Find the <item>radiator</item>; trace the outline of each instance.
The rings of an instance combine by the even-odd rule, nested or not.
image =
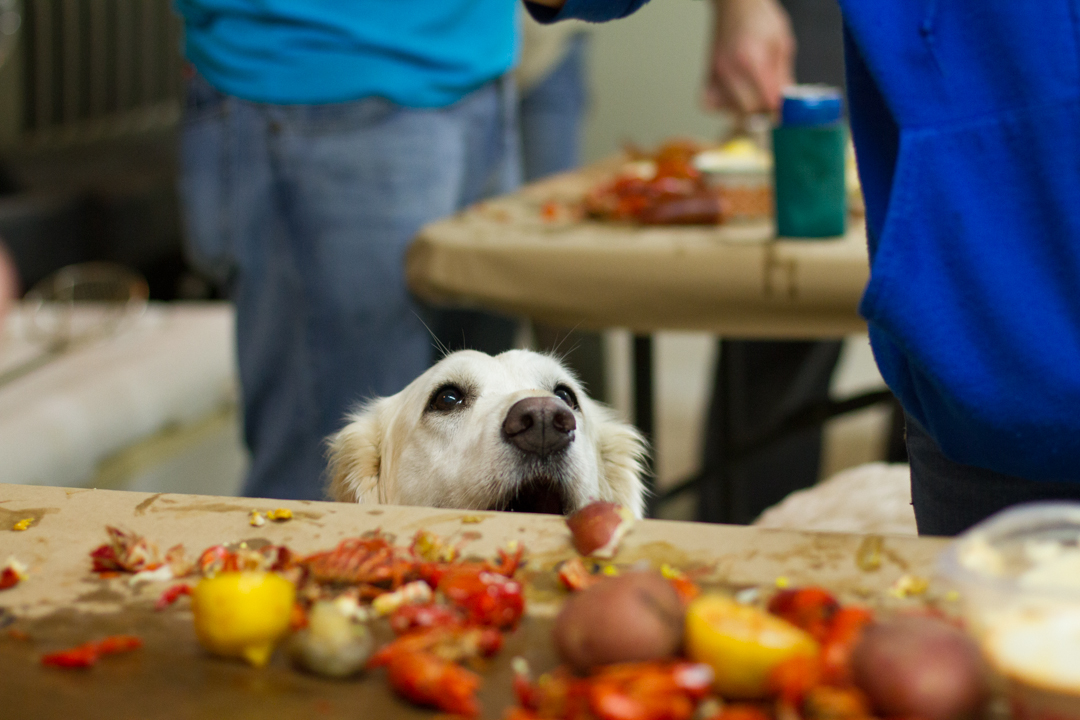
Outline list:
[[[181,23],[168,0],[23,0],[22,19],[18,32],[23,58],[23,101],[20,143],[34,145],[67,145],[146,131],[175,124],[179,116],[182,87]],[[0,0],[14,4],[18,0]]]

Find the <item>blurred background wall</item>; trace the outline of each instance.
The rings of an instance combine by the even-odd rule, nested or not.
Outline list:
[[[627,140],[650,147],[673,135],[688,135],[703,138],[719,137],[728,125],[723,117],[702,110],[700,100],[706,49],[711,36],[711,11],[708,0],[654,0],[630,18],[597,26],[592,30],[589,77],[592,101],[585,133],[584,146],[586,161],[592,161],[613,153]]]
[[[5,238],[27,287],[62,265],[90,260],[112,260],[138,269],[150,280],[152,296],[163,300],[183,296],[186,273],[180,253],[180,234],[175,192],[175,132],[181,88],[180,24],[165,0],[0,0],[0,10],[20,9],[16,44],[0,71],[0,234]]]

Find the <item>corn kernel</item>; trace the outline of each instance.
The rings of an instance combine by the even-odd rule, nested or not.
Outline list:
[[[12,529],[16,531],[23,531],[27,529],[31,526],[33,522],[33,518],[26,518],[15,523]]]
[[[900,599],[923,594],[929,589],[929,581],[927,578],[905,574],[899,578],[889,589],[889,594],[894,597]]]

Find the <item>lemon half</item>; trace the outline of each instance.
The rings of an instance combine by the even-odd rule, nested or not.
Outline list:
[[[219,573],[214,577],[201,579],[192,592],[192,608],[197,638],[205,649],[220,656],[243,658],[256,668],[266,665],[276,644],[288,631],[296,593],[294,584],[275,573],[252,571]]]
[[[742,605],[723,595],[705,595],[692,602],[687,611],[685,642],[687,655],[695,661],[710,665],[714,671],[714,687],[724,698],[741,699],[759,698],[767,695],[769,674],[779,663],[797,656],[814,656],[818,651],[818,643],[806,632],[786,621],[759,608]]]

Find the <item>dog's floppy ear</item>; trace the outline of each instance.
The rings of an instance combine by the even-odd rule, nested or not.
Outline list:
[[[643,437],[636,428],[619,420],[611,409],[597,403],[590,403],[594,405],[592,416],[599,418],[597,444],[599,456],[601,488],[607,496],[603,498],[629,507],[637,518],[643,517],[645,506],[645,490],[641,477],[647,448]]]
[[[348,425],[329,439],[329,483],[328,492],[332,500],[341,502],[376,503],[382,502],[379,479],[388,450],[388,430],[390,418],[390,410],[384,398],[369,403],[350,416]]]

